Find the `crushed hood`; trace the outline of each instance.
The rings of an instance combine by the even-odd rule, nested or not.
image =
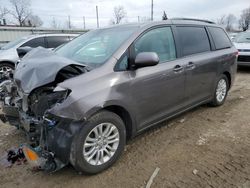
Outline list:
[[[65,67],[66,67],[70,65],[74,65],[78,66],[85,67],[84,65],[63,57],[59,56],[53,51],[40,47],[34,49],[24,56],[24,57],[20,62],[17,67],[14,76],[14,78],[18,86],[22,88],[23,92],[24,92],[28,94],[29,93],[34,89],[52,82],[55,81],[58,72]]]

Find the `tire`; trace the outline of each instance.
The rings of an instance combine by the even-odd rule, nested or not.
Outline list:
[[[8,71],[13,70],[15,69],[14,65],[10,63],[0,63],[0,82],[4,81],[5,80],[9,78],[6,76]]]
[[[223,75],[220,76],[216,84],[216,88],[215,88],[213,96],[213,100],[211,101],[210,105],[215,107],[223,105],[226,99],[229,89],[229,84],[227,76],[223,74]]]
[[[81,129],[78,133],[73,140],[71,150],[70,161],[71,163],[77,171],[82,172],[86,174],[95,174],[100,172],[108,168],[115,163],[122,153],[124,149],[126,141],[126,131],[124,123],[120,117],[116,114],[109,111],[103,110],[91,117],[85,125]],[[108,137],[99,138],[101,141],[96,141],[100,131],[102,128],[102,133]],[[107,136],[111,129],[110,136]],[[102,161],[101,156],[104,156]],[[109,156],[108,154],[106,151],[109,151]],[[115,142],[108,144],[110,142]],[[88,144],[91,145],[91,146],[86,145]]]

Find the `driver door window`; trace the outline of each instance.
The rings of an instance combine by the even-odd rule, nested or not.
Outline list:
[[[140,53],[143,52],[155,52],[159,56],[160,62],[161,63],[169,61],[176,59],[176,54],[175,45],[172,32],[170,27],[161,27],[163,28],[159,28],[153,29],[149,31],[136,41],[134,45],[135,49],[135,56]]]

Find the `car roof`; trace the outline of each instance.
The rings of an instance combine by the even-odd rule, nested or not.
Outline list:
[[[75,36],[75,37],[80,35],[81,34],[76,34],[64,33],[66,34],[62,33],[57,33],[59,34],[55,33],[45,33],[41,34],[32,34],[27,36],[26,35],[27,39],[39,37],[55,36]]]
[[[145,27],[150,27],[154,26],[167,24],[174,25],[180,24],[183,25],[196,25],[205,26],[209,26],[222,27],[209,20],[194,19],[186,18],[172,18],[174,19],[170,19],[161,21],[151,21],[144,23],[134,23],[124,24],[112,26],[106,27],[101,29],[109,28],[113,28],[117,27],[120,28],[125,27],[123,28],[130,27],[136,27],[140,28]]]

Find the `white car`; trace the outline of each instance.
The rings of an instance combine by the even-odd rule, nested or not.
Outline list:
[[[229,36],[232,41],[234,41],[234,40],[239,33],[228,33]]]
[[[246,31],[246,32],[241,33],[235,38],[234,43],[239,52],[238,57],[238,65],[243,66],[250,66],[250,31]]]
[[[46,48],[52,49],[57,47],[71,40],[79,35],[79,34],[39,34],[35,35],[31,35],[24,37],[18,39],[10,42],[0,48],[0,81],[4,75],[13,70],[14,70],[15,64],[19,59],[18,55],[17,50],[20,47],[30,47],[35,48],[39,46]]]

